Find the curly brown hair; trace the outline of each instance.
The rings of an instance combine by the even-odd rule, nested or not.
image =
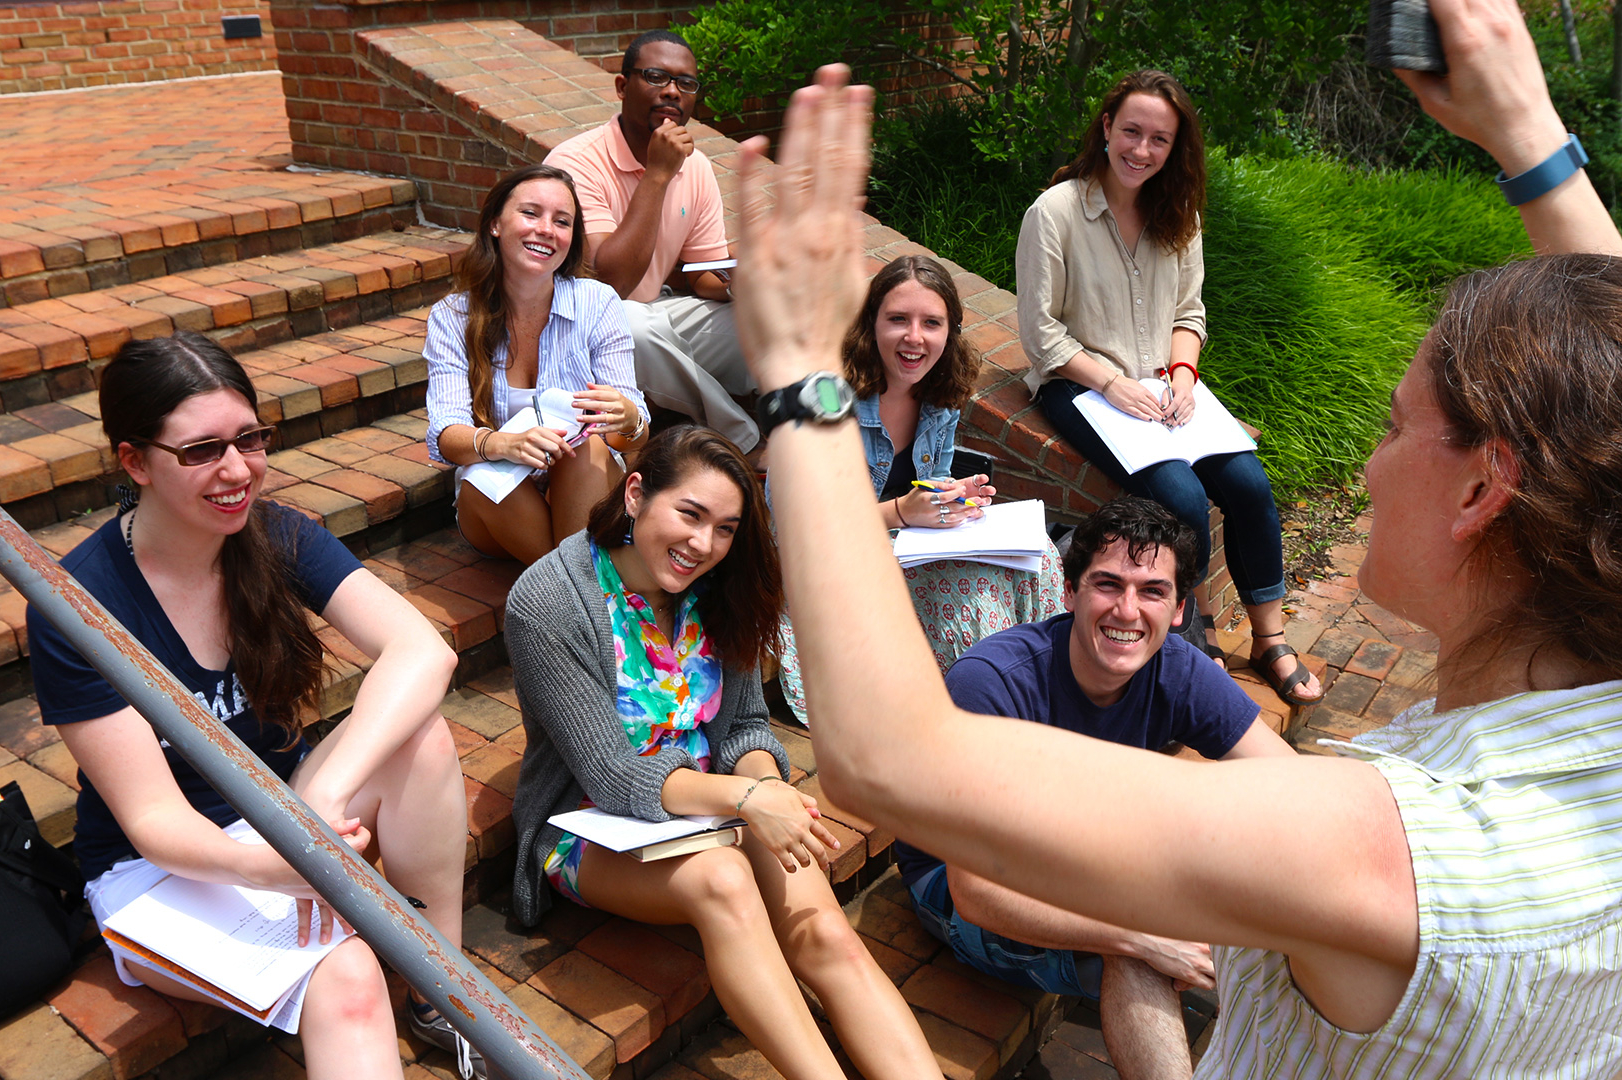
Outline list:
[[[963,409],[972,395],[982,362],[979,350],[962,336],[963,308],[955,283],[945,267],[938,260],[921,254],[898,257],[880,270],[873,278],[859,316],[846,335],[843,345],[844,375],[858,398],[884,393],[888,385],[876,340],[876,326],[879,310],[888,294],[901,283],[913,280],[941,297],[947,310],[948,336],[940,359],[913,388],[912,396],[922,403],[942,408]]]
[[[632,472],[641,475],[643,497],[649,498],[673,486],[696,469],[713,469],[730,479],[742,494],[742,512],[729,552],[705,578],[710,583],[696,603],[706,631],[724,665],[735,670],[752,670],[778,643],[778,623],[784,602],[778,550],[768,522],[768,511],[760,483],[741,451],[721,434],[707,428],[682,425],[658,434],[633,458],[620,482],[592,508],[586,531],[601,549],[610,550],[624,546],[633,521],[625,510],[625,483]]]
[[[585,224],[571,174],[554,166],[539,164],[525,167],[504,177],[487,192],[474,233],[455,274],[455,289],[466,295],[467,317],[463,344],[467,358],[473,417],[477,426],[493,427],[493,356],[507,335],[503,269],[498,244],[491,232],[515,189],[528,181],[542,179],[561,181],[568,190],[575,208],[571,247],[556,272],[557,277],[585,276],[583,263],[586,247]]]
[[[1153,69],[1143,69],[1124,76],[1105,96],[1084,137],[1082,150],[1075,160],[1053,173],[1049,187],[1074,179],[1095,180],[1108,168],[1107,143],[1104,131],[1105,117],[1113,118],[1129,95],[1139,93],[1160,97],[1172,106],[1179,118],[1177,135],[1164,166],[1141,187],[1137,200],[1147,234],[1166,251],[1182,251],[1200,232],[1200,215],[1205,206],[1206,175],[1203,136],[1197,113],[1185,88],[1172,75]]]
[[[1549,255],[1471,274],[1455,282],[1417,362],[1428,364],[1433,390],[1451,429],[1448,437],[1467,447],[1489,446],[1513,459],[1513,494],[1507,507],[1494,519],[1475,554],[1481,560],[1510,559],[1520,567],[1531,584],[1526,598],[1505,606],[1472,644],[1493,646],[1472,652],[1489,655],[1511,640],[1531,641],[1538,650],[1553,646],[1611,678],[1622,677],[1622,261],[1600,254]]]

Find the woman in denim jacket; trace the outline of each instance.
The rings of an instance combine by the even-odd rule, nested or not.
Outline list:
[[[951,528],[982,515],[980,510],[957,499],[988,501],[996,493],[984,474],[954,481],[951,470],[959,413],[972,394],[981,361],[978,350],[961,336],[962,304],[949,272],[933,257],[913,255],[894,260],[873,277],[861,314],[844,338],[843,373],[857,396],[855,411],[873,486],[887,527]],[[1035,573],[962,560],[939,561],[903,570],[917,611],[942,672],[969,646],[993,632],[1058,613],[1062,591],[1058,555],[1049,543],[1040,570]],[[797,718],[806,719],[792,628],[785,617],[780,687]],[[914,487],[914,480],[936,480],[933,488]]]

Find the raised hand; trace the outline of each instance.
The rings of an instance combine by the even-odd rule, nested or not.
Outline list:
[[[1398,70],[1396,74],[1414,91],[1424,109],[1450,131],[1485,148],[1511,176],[1539,164],[1559,147],[1567,135],[1550,98],[1536,47],[1515,0],[1432,0],[1431,11],[1437,22],[1448,63],[1446,75]]]
[[[864,282],[859,207],[868,174],[872,88],[848,86],[849,68],[831,64],[818,70],[815,83],[794,93],[786,117],[775,187],[776,205],[768,205],[763,165],[766,140],[758,136],[743,144],[741,166],[743,205],[739,265],[735,274],[738,333],[751,370],[764,393],[790,384],[838,357],[841,339],[860,307]]]

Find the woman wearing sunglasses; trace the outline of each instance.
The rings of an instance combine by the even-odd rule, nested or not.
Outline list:
[[[62,560],[66,568],[205,705],[360,852],[375,842],[393,884],[426,905],[425,914],[454,945],[460,943],[465,800],[454,744],[438,708],[458,659],[423,616],[373,575],[331,534],[292,510],[258,500],[272,432],[256,415],[254,388],[241,366],[215,342],[184,332],[171,338],[127,342],[104,372],[99,397],[103,428],[140,498]],[[43,723],[55,725],[81,771],[75,845],[99,924],[169,875],[285,893],[299,901],[300,941],[329,939],[333,915],[291,866],[266,845],[47,622],[30,610],[28,624],[34,681]],[[302,1011],[281,1025],[301,1035],[310,1076],[401,1076],[394,1021],[379,962],[359,938],[347,939],[323,959],[309,976]],[[374,661],[350,713],[313,749],[302,739],[302,723],[316,713],[323,672],[323,649],[309,622],[313,612]],[[202,990],[120,955],[116,960],[121,980],[189,1000],[217,1000]],[[443,1018],[420,1002],[411,1010],[412,1027],[422,1039],[455,1052],[459,1041]],[[466,1075],[484,1070],[469,1054]]]

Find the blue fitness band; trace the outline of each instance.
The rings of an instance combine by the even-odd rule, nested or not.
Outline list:
[[[1566,142],[1543,162],[1512,178],[1507,178],[1502,170],[1495,179],[1503,196],[1511,206],[1519,206],[1539,197],[1557,187],[1588,163],[1589,158],[1575,133],[1569,133]]]

